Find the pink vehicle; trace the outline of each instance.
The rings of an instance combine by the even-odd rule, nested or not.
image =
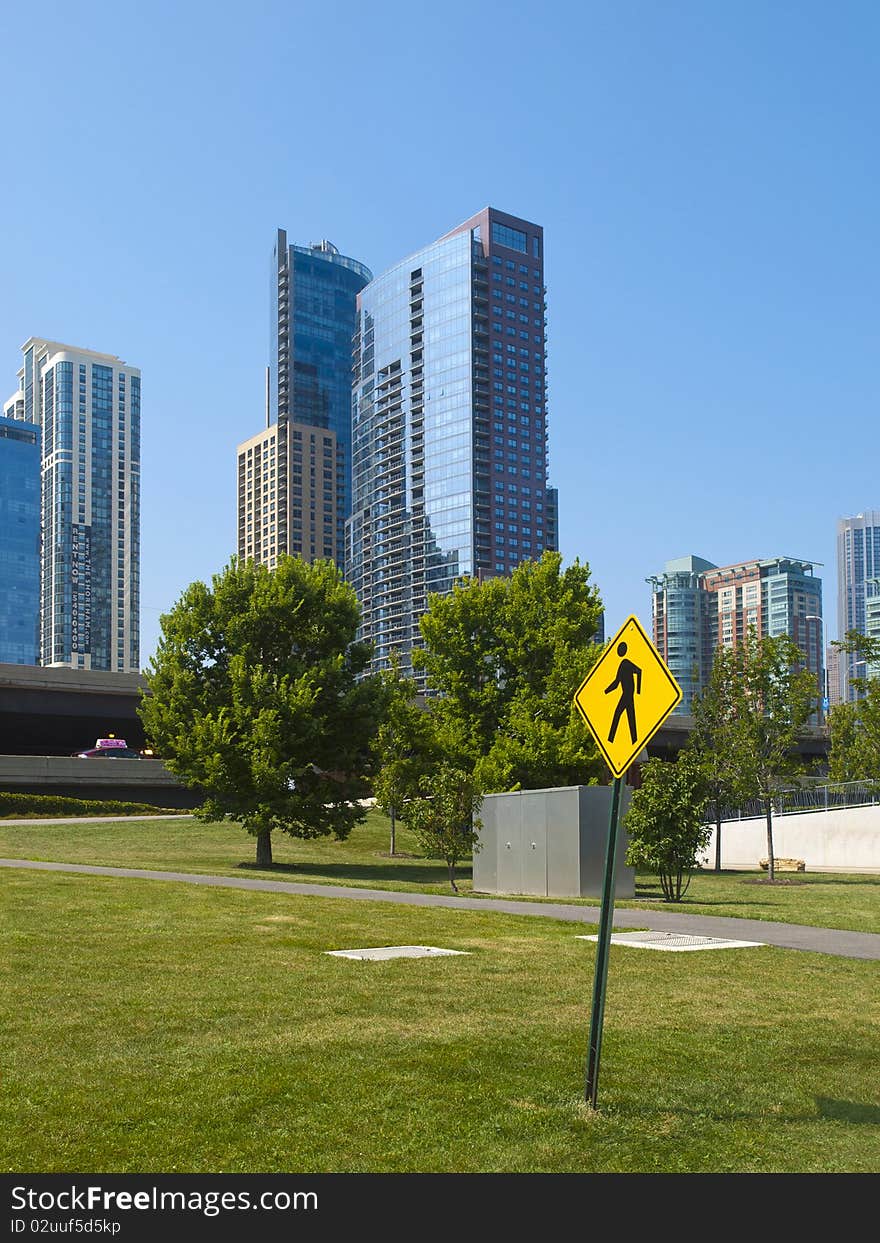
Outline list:
[[[76,758],[114,758],[141,759],[140,752],[128,747],[126,740],[111,736],[106,738],[98,738],[94,748],[85,749],[71,754]]]

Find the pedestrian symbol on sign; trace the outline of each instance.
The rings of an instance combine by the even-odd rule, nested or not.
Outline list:
[[[575,694],[575,705],[592,733],[614,777],[622,776],[655,734],[666,717],[681,700],[682,692],[660,655],[635,616],[630,616],[608,645]]]
[[[641,669],[625,657],[628,650],[626,642],[621,642],[617,648],[617,654],[622,657],[615,680],[603,693],[610,694],[619,686],[622,691],[615,711],[608,740],[613,744],[622,713],[626,711],[632,743],[637,742],[637,735],[634,696],[641,692]]]

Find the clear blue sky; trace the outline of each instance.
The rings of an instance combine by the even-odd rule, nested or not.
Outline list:
[[[220,571],[235,547],[235,445],[262,427],[270,252],[277,226],[301,244],[326,237],[378,273],[488,204],[539,222],[545,227],[548,284],[551,479],[559,487],[561,552],[590,563],[612,632],[631,611],[650,624],[649,574],[689,551],[719,563],[782,553],[821,562],[829,639],[836,634],[835,519],[880,504],[880,209],[879,197],[880,7],[872,1],[584,0],[580,3],[247,3],[85,3],[6,6],[2,18],[5,181],[0,210],[0,396],[12,394],[22,341],[35,334],[119,355],[143,370],[142,661],[155,649],[160,617],[190,581]]]

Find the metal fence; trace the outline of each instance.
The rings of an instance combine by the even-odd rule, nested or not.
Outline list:
[[[772,800],[774,816],[880,804],[880,781],[858,781],[815,786],[793,787],[777,791]],[[766,814],[763,802],[758,799],[752,799],[735,809],[728,809],[724,814],[724,820],[761,818]]]

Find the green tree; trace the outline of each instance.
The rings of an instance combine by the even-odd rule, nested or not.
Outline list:
[[[507,578],[463,581],[446,596],[432,595],[420,625],[425,649],[414,654],[414,661],[426,670],[429,690],[438,694],[433,713],[439,746],[450,761],[474,774],[483,792],[586,783],[604,771],[591,737],[573,705],[573,693],[601,652],[593,640],[599,625],[601,602],[597,589],[589,584],[590,568],[577,562],[563,570],[559,553],[547,551],[539,561],[524,562]]]
[[[851,678],[858,697],[853,702],[834,705],[829,715],[829,723],[831,744],[829,771],[830,778],[835,781],[880,780],[880,677]],[[832,644],[842,652],[854,655],[870,669],[880,665],[880,641],[850,630],[843,639]]]
[[[788,635],[758,637],[755,627],[750,627],[744,640],[733,649],[731,694],[743,734],[743,748],[737,752],[742,764],[741,773],[747,795],[759,798],[764,805],[767,835],[769,881],[776,879],[773,844],[772,801],[782,779],[801,771],[803,766],[796,752],[798,739],[816,704],[817,686],[815,674],[805,669],[805,655]]]
[[[271,834],[275,829],[303,839],[332,834],[343,840],[365,813],[358,801],[366,795],[371,743],[382,701],[377,678],[358,679],[369,661],[369,646],[354,642],[359,614],[354,594],[331,562],[284,557],[272,572],[264,565],[234,560],[207,585],[193,582],[161,622],[162,635],[146,675],[147,691],[139,707],[146,735],[171,771],[206,794],[200,817],[238,821],[256,838],[258,866],[272,865]]]
[[[396,822],[407,800],[417,796],[419,787],[434,760],[435,748],[430,714],[417,703],[417,689],[414,680],[401,674],[399,658],[394,653],[391,668],[379,674],[383,689],[383,711],[374,744],[376,774],[373,781],[373,791],[377,804],[390,818],[390,855],[396,855]]]
[[[708,844],[711,832],[704,819],[708,795],[704,770],[697,752],[684,749],[674,762],[653,758],[643,765],[641,785],[633,793],[625,819],[628,842],[626,861],[630,866],[646,868],[659,874],[664,900],[668,902],[679,902],[687,889],[698,858]]]
[[[455,867],[460,859],[478,849],[478,836],[482,823],[477,816],[482,799],[472,774],[443,760],[432,775],[423,780],[418,797],[407,803],[404,812],[406,823],[416,836],[427,857],[442,858],[447,864],[450,886],[458,894],[455,878]]]
[[[688,745],[698,756],[704,774],[708,803],[713,812],[715,824],[715,871],[721,871],[722,821],[725,808],[731,807],[748,797],[748,784],[744,777],[748,770],[748,733],[737,710],[735,648],[720,647],[716,650],[707,685],[693,700],[694,727]]]

